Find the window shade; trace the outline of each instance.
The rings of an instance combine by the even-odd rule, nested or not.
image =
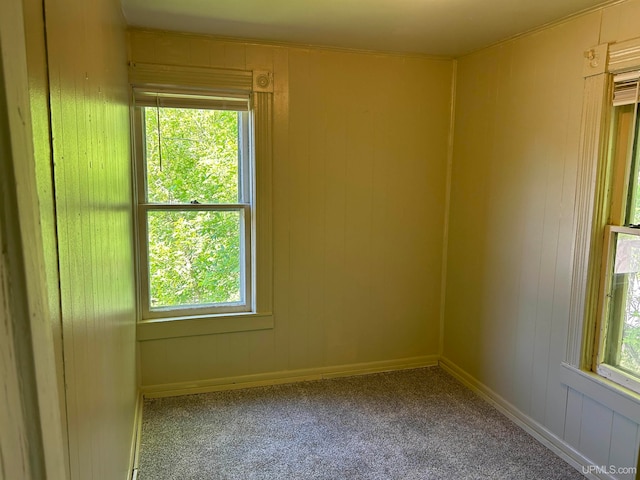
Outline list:
[[[614,75],[613,105],[616,106],[638,103],[638,96],[640,76],[640,71],[633,71]]]
[[[134,98],[135,106],[144,107],[192,108],[197,109],[227,110],[238,111],[248,111],[250,107],[250,100],[248,95],[215,95],[208,92],[203,92],[168,90],[156,90],[152,91],[139,89],[134,89]]]

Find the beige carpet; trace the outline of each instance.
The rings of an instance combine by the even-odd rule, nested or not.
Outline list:
[[[578,472],[438,367],[178,397],[145,400],[138,480],[201,479],[260,480],[319,479],[397,480],[454,479],[563,480],[584,478]]]

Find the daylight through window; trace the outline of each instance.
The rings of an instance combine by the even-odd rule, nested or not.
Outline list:
[[[250,118],[248,97],[216,97],[191,93],[135,91],[135,115],[137,144],[138,216],[141,285],[143,318],[175,317],[198,314],[242,312],[250,311],[252,306],[252,258],[253,192]]]

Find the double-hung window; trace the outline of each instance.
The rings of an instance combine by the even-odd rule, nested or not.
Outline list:
[[[273,328],[272,168],[274,89],[272,72],[264,70],[246,70],[136,63],[130,63],[129,78],[132,89],[132,114],[136,210],[138,322],[137,336],[140,341],[177,337]]]
[[[614,75],[611,99],[612,108],[610,119],[608,161],[608,223],[605,228],[603,249],[600,316],[594,368],[601,375],[640,392],[640,160],[638,140],[640,125],[638,108],[640,71],[632,71]]]
[[[255,194],[252,120],[249,95],[219,95],[191,90],[134,88],[134,115],[136,144],[138,248],[141,307],[143,319],[175,318],[226,313],[251,312],[254,308]]]

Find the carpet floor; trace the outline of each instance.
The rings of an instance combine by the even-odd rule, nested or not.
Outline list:
[[[138,480],[204,479],[239,480],[278,480],[311,479],[336,480],[525,479],[563,480],[584,478],[577,471],[440,368],[433,367],[393,372],[167,398],[147,399],[144,404]]]

